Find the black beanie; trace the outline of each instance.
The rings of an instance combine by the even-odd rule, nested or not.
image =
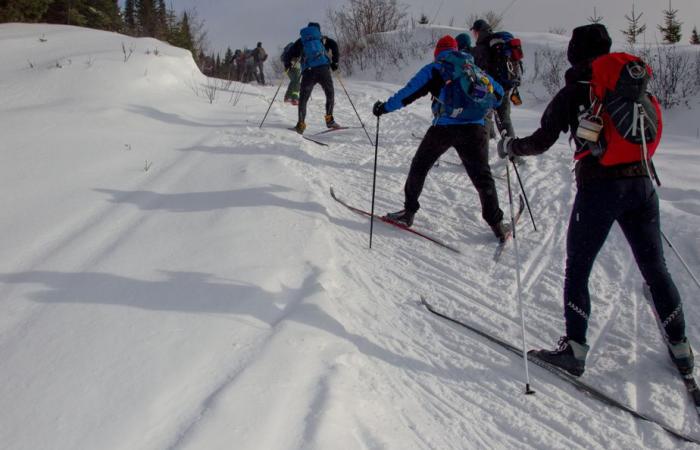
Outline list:
[[[308,27],[313,27],[311,26],[318,28],[320,31],[320,24],[315,22],[309,22],[307,26]]]
[[[581,26],[574,29],[572,33],[572,37],[569,43],[567,55],[569,62],[573,65],[609,53],[612,43],[611,39],[605,26],[601,24],[592,24]]]

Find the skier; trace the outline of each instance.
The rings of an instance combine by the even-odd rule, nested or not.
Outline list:
[[[549,104],[542,116],[540,128],[529,137],[518,139],[507,137],[498,143],[500,157],[542,154],[554,144],[560,133],[571,131],[576,143],[577,162],[576,169],[577,192],[568,227],[564,295],[564,314],[567,333],[560,339],[558,348],[552,351],[544,350],[530,351],[533,355],[576,376],[583,374],[588,350],[586,335],[591,309],[588,282],[594,261],[614,222],[618,222],[631,248],[638,266],[651,292],[654,306],[665,332],[670,355],[681,374],[691,374],[694,366],[693,353],[685,334],[685,323],[680,295],[666,267],[661,239],[658,198],[643,162],[605,165],[594,155],[584,153],[586,143],[576,134],[581,120],[579,116],[591,106],[591,88],[589,84],[594,75],[592,62],[597,57],[610,53],[611,41],[606,28],[599,23],[574,28],[568,48],[568,59],[572,66],[565,75],[566,84]],[[616,150],[608,147],[606,153]]]
[[[328,128],[340,128],[333,118],[334,98],[334,90],[331,72],[338,69],[339,54],[337,42],[321,34],[320,25],[311,21],[307,27],[300,30],[300,37],[288,51],[284,64],[286,70],[291,69],[293,58],[300,58],[302,67],[298,120],[295,129],[301,135],[306,128],[305,120],[307,104],[314,86],[320,84],[326,96],[325,115],[325,123]]]
[[[299,97],[301,73],[299,58],[289,58],[290,66],[286,71],[287,75],[290,80],[289,84],[284,96],[284,103],[290,103],[295,106],[299,104]],[[288,59],[288,53],[294,44],[294,42],[290,42],[284,49],[281,56],[281,60],[284,65]]]
[[[244,63],[242,66],[241,61],[242,53],[240,49],[236,49],[233,56],[233,63],[234,67],[233,74],[233,81],[242,81],[243,72],[244,68]]]
[[[471,28],[476,44],[471,53],[474,57],[476,64],[497,81],[502,84],[504,80],[499,80],[496,68],[496,63],[491,47],[491,41],[493,37],[493,32],[491,27],[483,18],[475,21]],[[497,114],[500,120],[500,127],[506,130],[508,136],[514,137],[515,135],[510,115],[510,105],[511,89],[504,88],[506,100],[493,112]],[[488,115],[487,120],[486,127],[491,138],[496,137],[494,130],[494,124]]]
[[[499,206],[496,188],[488,161],[488,140],[484,127],[484,117],[487,111],[501,103],[503,89],[490,77],[476,67],[471,56],[457,51],[457,42],[452,36],[444,36],[437,43],[434,53],[435,61],[423,67],[404,87],[385,102],[377,101],[372,111],[376,116],[395,111],[428,94],[432,94],[437,99],[433,103],[433,111],[435,118],[414,155],[404,189],[405,193],[404,209],[386,216],[391,220],[410,227],[420,206],[418,201],[428,172],[441,155],[451,147],[455,148],[471,180],[478,192],[482,208],[482,216],[501,243],[505,240],[511,228],[503,220],[503,213]],[[464,94],[460,81],[453,77],[454,71],[461,69],[465,64],[475,71],[471,73],[474,84],[469,88],[482,93],[480,102]]]
[[[263,47],[261,42],[258,42],[256,48],[252,51],[252,55],[255,65],[255,69],[254,71],[257,82],[262,85],[265,85],[264,68],[264,63],[267,58],[267,54]]]

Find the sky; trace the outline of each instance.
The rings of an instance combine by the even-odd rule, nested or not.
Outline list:
[[[344,0],[232,0],[172,0],[176,10],[196,8],[199,16],[206,21],[211,50],[224,50],[228,45],[233,48],[252,47],[260,40],[270,52],[298,37],[298,30],[311,20],[325,24],[326,11],[331,7],[342,5]],[[415,0],[398,0],[409,7],[408,13],[417,18],[423,13],[437,23],[448,26],[452,20],[455,26],[463,25],[468,14],[493,10],[500,12],[506,10],[504,27],[512,31],[547,31],[552,27],[562,27],[568,29],[586,23],[596,6],[598,15],[602,16],[614,39],[619,41],[623,38],[619,30],[626,27],[625,15],[631,10],[632,0],[611,0],[605,1],[567,0],[434,0],[430,2]],[[657,39],[656,25],[662,23],[662,10],[668,6],[664,0],[635,0],[636,12],[643,12],[642,22],[647,24],[647,40],[653,42]],[[679,10],[679,17],[683,25],[683,39],[686,43],[694,24],[700,27],[700,0],[673,0],[673,8]]]

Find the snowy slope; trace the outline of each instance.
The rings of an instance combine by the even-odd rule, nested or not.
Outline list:
[[[296,122],[296,110],[277,101],[262,131],[257,126],[276,88],[247,86],[237,106],[223,92],[213,104],[193,93],[204,81],[188,54],[159,42],[70,27],[0,24],[0,132],[0,194],[4,211],[0,220],[0,375],[0,447],[15,449],[159,449],[164,448],[231,449],[692,448],[657,428],[597,403],[535,368],[531,371],[536,397],[523,396],[522,362],[427,314],[417,303],[421,293],[449,312],[515,343],[521,342],[512,248],[498,265],[493,264],[494,239],[480,217],[477,196],[461,168],[444,164],[430,173],[415,224],[461,248],[461,257],[403,232],[376,223],[373,250],[367,250],[368,222],[329,199],[329,185],[351,204],[369,208],[374,151],[361,129],[341,131],[320,137],[331,145],[320,148],[284,129]],[[614,229],[592,275],[593,313],[589,367],[583,379],[642,411],[700,438],[698,419],[672,370],[640,291],[641,279],[620,232]],[[552,346],[560,334],[565,231],[574,190],[568,146],[564,137],[546,156],[530,160],[522,171],[540,231],[535,234],[526,220],[521,221],[524,292],[530,345]],[[665,186],[661,190],[664,228],[695,271],[700,271],[700,201],[695,132],[673,127],[656,159]],[[419,135],[430,125],[426,99],[381,120],[377,211],[401,209],[403,184]],[[404,70],[389,83],[346,80],[346,85],[373,136],[371,103],[392,93],[411,74]],[[700,342],[696,289],[669,251],[667,258],[685,301],[690,340]],[[514,111],[517,132],[524,134],[537,127],[541,106]],[[309,106],[309,134],[322,129],[323,95],[318,91]],[[343,124],[359,125],[348,101],[338,88],[336,118]],[[135,51],[125,64],[121,44]],[[558,38],[540,37],[541,44],[559,45]],[[494,172],[501,175],[504,163],[493,158]],[[500,199],[506,199],[504,181],[498,181]]]

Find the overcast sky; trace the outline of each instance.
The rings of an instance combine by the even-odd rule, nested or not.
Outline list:
[[[199,16],[205,20],[212,50],[255,46],[260,40],[267,49],[274,52],[279,46],[298,37],[298,30],[311,20],[324,24],[328,8],[344,4],[343,0],[172,0],[176,11],[195,7]],[[409,7],[408,13],[418,18],[422,12],[437,23],[448,25],[453,18],[455,26],[463,25],[467,14],[485,12],[490,9],[501,12],[510,6],[505,15],[504,27],[512,31],[546,31],[552,27],[563,27],[569,30],[578,25],[587,23],[586,19],[592,15],[594,5],[616,41],[623,39],[619,30],[626,27],[625,14],[629,14],[633,0],[434,0],[430,1],[408,0],[398,0]],[[662,23],[662,12],[668,5],[667,0],[635,0],[636,11],[643,12],[642,22],[647,24],[647,42],[657,39],[656,25]],[[683,25],[683,42],[687,43],[692,27],[696,24],[700,29],[700,0],[673,0],[673,8],[679,10],[679,17]]]

